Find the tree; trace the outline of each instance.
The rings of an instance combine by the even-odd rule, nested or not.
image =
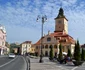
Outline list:
[[[85,59],[85,51],[82,47],[81,59],[83,62]]]
[[[53,48],[51,44],[50,47],[50,51],[49,55],[50,53],[49,58],[51,60],[53,60]]]
[[[59,48],[59,52],[58,59],[61,60],[63,59],[62,49],[62,45],[60,43]]]
[[[74,54],[74,58],[76,61],[80,61],[81,59],[80,48],[79,42],[78,39],[76,44],[75,42],[75,47]]]
[[[70,49],[68,49],[68,53],[67,56],[70,57],[72,56],[71,53]]]
[[[20,45],[14,44],[16,43],[11,43],[10,46],[10,53],[14,53],[14,50],[12,49],[17,48],[17,53],[15,54],[20,54],[21,53],[20,49]]]

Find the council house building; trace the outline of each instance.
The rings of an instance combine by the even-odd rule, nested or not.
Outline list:
[[[43,46],[42,47],[42,51],[44,56],[49,56],[50,48],[51,45],[53,48],[53,52],[54,56],[57,54],[59,54],[59,44],[63,45],[62,46],[62,52],[67,53],[68,51],[68,49],[70,49],[72,54],[74,53],[75,39],[74,41],[73,37],[71,37],[68,33],[68,19],[65,17],[63,8],[60,8],[59,12],[56,18],[55,19],[55,29],[53,33],[52,34],[49,30],[48,33],[48,34],[42,37],[42,42]],[[41,48],[41,39],[34,44],[35,48],[35,54],[36,56],[40,56]]]

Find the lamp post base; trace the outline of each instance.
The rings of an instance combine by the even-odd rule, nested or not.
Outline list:
[[[41,54],[40,57],[39,63],[43,63],[42,56]]]
[[[40,58],[39,63],[43,63],[43,60],[41,59]]]

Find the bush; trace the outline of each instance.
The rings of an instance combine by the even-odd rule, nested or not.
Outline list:
[[[67,56],[70,57],[72,56],[70,49],[68,49],[68,53]]]
[[[53,60],[53,48],[51,44],[50,48],[49,59],[52,60]]]
[[[59,52],[58,59],[61,61],[63,58],[62,49],[62,45],[60,43],[59,48]]]
[[[77,61],[81,61],[80,47],[78,39],[76,44],[75,42],[75,46],[74,55],[74,59]]]
[[[85,61],[85,51],[82,47],[81,59],[83,61]]]
[[[77,66],[81,65],[83,62],[81,60],[80,47],[78,39],[76,44],[75,42],[75,45],[74,56],[75,61],[73,61],[74,65]]]

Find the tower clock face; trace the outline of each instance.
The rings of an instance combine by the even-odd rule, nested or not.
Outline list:
[[[58,23],[62,23],[61,19],[60,21],[59,19]]]

